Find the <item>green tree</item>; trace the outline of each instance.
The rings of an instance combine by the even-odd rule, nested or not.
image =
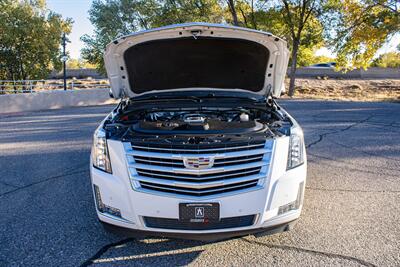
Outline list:
[[[238,1],[231,0],[227,0],[227,9],[232,16],[226,16],[226,21],[227,21],[234,25],[258,30],[258,22],[256,14],[265,12],[261,9],[265,6],[266,1],[248,0],[236,0]]]
[[[208,22],[221,23],[223,20],[223,11],[221,7],[216,0],[168,0],[159,2],[158,8],[156,11],[156,15],[153,20],[152,27],[162,26],[179,23],[192,22],[201,22],[205,21]]]
[[[338,64],[342,67],[346,68],[361,67],[365,68],[369,66],[378,49],[395,34],[400,32],[400,5],[398,0],[330,0],[327,21],[329,24],[327,27],[332,30],[327,32],[330,40],[330,43],[337,53]]]
[[[117,37],[138,31],[167,25],[177,23],[196,21],[223,22],[223,10],[218,4],[217,0],[169,0],[165,1],[147,0],[111,0],[105,1],[99,0],[95,0],[92,5],[89,14],[90,21],[95,27],[94,35],[91,36],[87,35],[82,36],[81,40],[85,43],[85,47],[81,51],[83,58],[89,62],[98,66],[98,70],[104,73],[104,69],[103,54],[105,46]]]
[[[246,27],[268,31],[287,40],[291,49],[290,75],[289,96],[294,96],[295,75],[298,65],[306,65],[313,61],[313,54],[317,48],[321,47],[324,43],[323,36],[323,25],[320,20],[320,16],[323,14],[325,1],[313,0],[281,0],[272,2],[268,1],[241,0],[239,1],[230,1],[229,10],[235,10],[238,18],[238,25]]]
[[[96,66],[87,62],[86,60],[79,58],[81,59],[77,59],[71,58],[66,63],[67,70],[68,69],[73,69],[90,68],[96,68]]]
[[[61,33],[70,33],[72,22],[70,19],[65,20],[59,15],[47,9],[44,0],[31,1],[25,0],[16,1],[10,0],[0,0],[0,79],[8,79],[12,80],[41,79],[45,78],[53,68],[58,69],[61,67],[60,54]]]
[[[233,24],[235,26],[239,26],[239,21],[236,8],[236,4],[234,0],[227,0],[228,9],[232,17],[231,24]]]
[[[316,50],[324,45],[323,31],[324,31],[323,25],[317,17],[312,14],[308,19],[304,27],[300,36],[300,44],[298,48],[298,54],[296,62],[296,66],[306,66],[315,63],[316,59],[314,55]],[[285,39],[288,43],[289,47],[293,47],[294,40],[290,26],[285,20],[283,11],[281,5],[276,7],[273,7],[266,10],[260,10],[255,12],[255,19],[258,29],[270,32]],[[291,63],[293,60],[292,56]]]
[[[293,96],[295,91],[295,77],[299,52],[302,46],[303,46],[308,42],[307,33],[312,37],[314,29],[312,25],[320,22],[316,19],[322,15],[324,5],[324,1],[312,0],[281,0],[282,6],[283,20],[289,31],[291,43],[291,51],[290,78],[288,94],[289,96]],[[321,36],[320,32],[319,36]]]
[[[378,67],[389,68],[399,68],[400,66],[400,52],[389,52],[381,55],[373,61],[372,66]]]
[[[85,43],[82,53],[83,58],[99,67],[99,70],[104,72],[103,59],[103,52],[106,45],[117,37],[123,35],[140,30],[177,23],[197,21],[220,23],[227,22],[239,26],[268,31],[278,36],[284,37],[292,48],[295,43],[299,43],[296,54],[301,59],[295,60],[296,66],[307,64],[312,61],[312,53],[324,44],[322,36],[323,27],[316,15],[314,6],[309,6],[311,2],[306,2],[306,11],[303,15],[307,16],[305,21],[300,25],[295,24],[301,21],[296,17],[302,15],[297,13],[302,9],[289,2],[289,9],[293,15],[293,24],[287,23],[284,5],[269,4],[268,1],[252,0],[177,0],[158,1],[152,0],[147,1],[141,0],[130,1],[126,0],[111,0],[105,1],[97,0],[93,3],[89,13],[91,22],[95,27],[95,32],[93,36],[84,35],[82,39]],[[293,30],[297,30],[299,25],[302,29],[300,34],[293,35]],[[295,40],[300,38],[299,42]]]

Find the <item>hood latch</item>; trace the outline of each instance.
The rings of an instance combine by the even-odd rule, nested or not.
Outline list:
[[[202,31],[203,30],[192,30],[190,31],[194,39],[196,39],[201,35]]]

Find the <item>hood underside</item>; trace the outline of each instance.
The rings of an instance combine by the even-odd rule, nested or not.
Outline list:
[[[265,95],[271,92],[275,96],[279,96],[282,89],[288,60],[288,51],[286,47],[286,42],[268,33],[241,28],[220,25],[192,23],[193,24],[175,25],[138,33],[121,38],[108,45],[104,56],[108,77],[110,81],[114,97],[135,97],[143,94],[178,90],[182,91],[205,90],[232,90],[245,91]]]

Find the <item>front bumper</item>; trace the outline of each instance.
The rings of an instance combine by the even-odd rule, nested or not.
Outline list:
[[[263,228],[244,230],[226,232],[210,233],[196,233],[166,232],[144,231],[128,228],[117,226],[114,224],[107,223],[100,220],[104,228],[109,232],[126,237],[143,238],[152,237],[173,238],[194,240],[205,241],[218,241],[226,239],[249,235],[255,235],[256,237],[275,234],[287,231],[291,229],[296,222],[296,220],[286,223]]]
[[[134,234],[178,237],[182,238],[197,239],[218,239],[261,232],[273,233],[287,230],[289,224],[299,218],[301,211],[302,205],[297,209],[278,215],[278,208],[296,200],[300,185],[304,188],[306,176],[306,164],[285,172],[278,177],[279,171],[272,170],[271,177],[266,179],[265,185],[260,189],[243,193],[239,192],[218,198],[209,198],[199,201],[180,196],[176,197],[147,193],[136,191],[131,187],[128,174],[124,174],[122,170],[126,169],[121,161],[121,168],[113,168],[116,174],[109,174],[91,167],[91,179],[93,184],[98,186],[102,200],[107,205],[119,209],[121,213],[121,218],[105,213],[97,212],[99,219],[104,223],[124,229],[126,235]],[[204,202],[218,202],[220,206],[220,217],[225,218],[250,215],[256,215],[253,224],[249,226],[223,229],[205,230],[179,230],[154,228],[146,226],[144,217],[170,218],[179,219],[179,203]]]

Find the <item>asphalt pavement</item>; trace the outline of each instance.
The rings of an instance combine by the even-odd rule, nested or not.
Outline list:
[[[87,266],[91,264],[101,266],[178,266],[182,265],[205,266],[389,266],[400,266],[400,104],[322,101],[288,100],[280,102],[299,122],[304,129],[308,156],[308,176],[303,213],[293,230],[280,234],[261,237],[248,236],[230,240],[210,243],[195,241],[152,238],[146,239],[125,238],[105,232],[96,217],[89,177],[89,157],[92,133],[104,116],[111,110],[113,106],[82,107],[18,114],[0,115],[0,266]]]

